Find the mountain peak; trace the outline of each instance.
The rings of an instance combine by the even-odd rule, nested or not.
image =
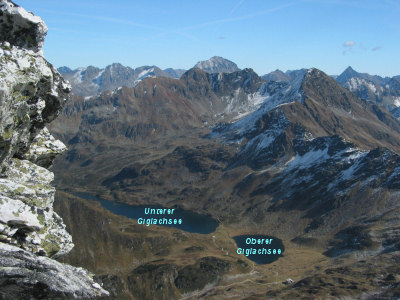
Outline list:
[[[193,78],[194,80],[198,80],[198,77],[207,78],[207,75],[205,71],[200,68],[196,67],[193,67],[184,73],[181,78],[184,80],[188,78]]]
[[[348,72],[353,72],[358,73],[350,66],[348,66],[345,70],[344,72],[350,73]]]
[[[178,69],[168,68],[164,70],[162,70],[171,76],[173,78],[174,78],[178,79],[187,71],[183,69]]]
[[[336,81],[328,75],[323,72],[324,72],[318,69],[315,68],[311,68],[309,69],[304,73],[304,79],[302,81],[303,90],[305,86],[312,87],[313,90],[322,93],[322,92],[329,92],[332,91],[334,89],[340,88]],[[321,89],[323,87],[327,89],[326,91],[322,89],[321,91]],[[320,85],[322,84],[323,81],[323,86]],[[318,88],[319,86],[321,86],[321,88]]]
[[[124,66],[120,63],[115,62],[110,65],[106,66],[105,70],[106,69],[131,69],[130,67],[126,67]]]
[[[237,71],[241,71],[240,70],[237,65],[233,62],[224,58],[218,56],[214,56],[208,60],[202,61],[200,61],[193,67],[201,69],[206,72],[209,73],[229,73]]]
[[[180,80],[186,84],[190,91],[197,95],[199,95],[203,96],[207,94],[211,91],[211,87],[209,81],[209,74],[208,74],[204,71],[198,68],[192,68],[187,71],[181,76]]]
[[[356,71],[350,66],[349,66],[338,76],[336,80],[341,84],[343,85],[345,82],[354,77],[358,77],[360,74]]]
[[[73,71],[73,70],[66,66],[62,66],[62,67],[57,68],[57,71],[61,73],[72,73]]]
[[[278,69],[276,69],[276,70],[262,76],[262,78],[266,81],[270,81],[285,82],[289,82],[290,80],[289,76],[285,74],[285,73]]]

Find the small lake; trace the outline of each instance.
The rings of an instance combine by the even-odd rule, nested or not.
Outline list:
[[[210,216],[206,215],[198,214],[194,212],[176,208],[174,209],[173,214],[145,214],[145,209],[149,210],[154,209],[164,209],[164,207],[151,205],[146,205],[134,206],[123,203],[101,199],[101,198],[90,194],[77,192],[72,194],[78,197],[89,200],[94,200],[98,202],[106,209],[117,215],[121,215],[135,220],[144,219],[161,219],[165,218],[169,219],[171,218],[179,220],[180,219],[182,220],[181,224],[156,224],[159,226],[174,227],[181,230],[193,233],[208,234],[214,232],[219,223]],[[152,224],[148,226],[156,226]],[[146,227],[146,224],[142,225]]]
[[[263,235],[242,235],[234,237],[234,239],[238,248],[237,254],[246,255],[248,259],[253,261],[258,264],[268,264],[273,262],[283,256],[284,248],[283,242],[279,239],[275,237],[271,236]]]

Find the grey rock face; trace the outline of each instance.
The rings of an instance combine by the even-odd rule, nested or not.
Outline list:
[[[65,146],[60,140],[56,140],[50,133],[45,126],[38,134],[34,139],[29,148],[27,152],[22,155],[22,159],[23,158],[32,162],[37,165],[45,168],[49,168],[56,156],[62,153],[68,149]]]
[[[5,168],[12,157],[20,157],[25,153],[33,139],[44,126],[55,118],[67,99],[67,94],[70,89],[69,85],[63,80],[61,76],[43,57],[40,53],[16,46],[5,40],[1,45],[0,54],[0,103],[1,107],[0,116],[0,162],[2,165],[1,171],[4,172]],[[4,16],[8,11],[3,9],[9,7],[3,4],[1,12]],[[14,14],[9,14],[8,18],[12,18]]]
[[[56,257],[67,253],[72,249],[73,245],[71,236],[66,232],[65,227],[61,219],[57,214],[53,212],[53,206],[55,190],[50,184],[54,177],[53,173],[26,160],[13,159],[13,162],[7,172],[7,178],[0,178],[0,221],[2,229],[0,233],[0,239],[4,242],[15,245],[39,255],[55,256]]]
[[[18,247],[0,243],[0,274],[0,299],[39,299],[82,298],[93,298],[99,296],[104,296],[104,291],[99,284],[94,281],[90,273],[83,269],[60,263],[50,258],[35,255]]]
[[[63,221],[53,210],[55,189],[51,184],[54,178],[53,173],[44,168],[50,166],[56,155],[66,150],[65,145],[53,137],[45,126],[57,116],[66,101],[70,87],[52,65],[43,58],[41,48],[48,28],[41,19],[9,1],[0,0],[0,31],[1,35],[0,64],[0,225],[0,299],[28,299],[56,297],[91,297],[108,293],[92,280],[89,273],[85,270],[61,264],[51,259],[68,253],[73,247],[72,238],[66,230]]]
[[[0,1],[0,25],[1,23],[0,32],[0,41],[2,42],[6,41],[15,46],[35,51],[36,52],[40,50],[44,42],[45,37],[47,33],[47,27],[40,17],[34,15],[26,11],[22,8],[10,1]]]
[[[208,73],[229,73],[237,71],[241,71],[240,70],[237,65],[233,62],[229,60],[223,58],[221,57],[215,56],[207,60],[198,62],[194,67],[194,68],[198,68]]]

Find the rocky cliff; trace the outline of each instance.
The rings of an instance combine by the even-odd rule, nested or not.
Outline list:
[[[53,173],[46,168],[50,167],[56,155],[66,150],[64,144],[53,137],[45,126],[56,117],[66,101],[70,87],[53,67],[43,56],[42,47],[47,31],[47,27],[40,17],[35,16],[10,1],[0,0],[0,172],[0,299],[30,299],[56,297],[93,297],[107,294],[86,270],[59,263],[53,259],[69,252],[74,246],[62,220],[53,210],[53,205],[55,190],[51,183],[54,177]]]

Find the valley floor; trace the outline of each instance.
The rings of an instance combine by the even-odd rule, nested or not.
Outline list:
[[[236,254],[237,247],[232,238],[235,235],[257,231],[255,228],[221,224],[214,233],[205,235],[187,233],[177,229],[155,226],[145,227],[132,220],[114,215],[100,206],[98,202],[81,199],[64,192],[57,192],[55,207],[63,218],[74,239],[75,247],[69,255],[61,261],[85,267],[96,274],[116,299],[284,299],[334,299],[348,297],[352,299],[383,299],[400,296],[400,253],[397,251],[390,253],[366,256],[349,255],[331,259],[322,253],[326,250],[314,243],[283,240],[285,247],[284,256],[271,264],[258,265],[249,260],[243,255]],[[219,265],[222,269],[198,269],[199,260],[212,256],[218,260],[210,265]],[[184,273],[188,280],[183,284],[178,279]],[[288,284],[283,283],[290,278],[295,282]],[[198,273],[204,272],[202,278],[196,277]]]

